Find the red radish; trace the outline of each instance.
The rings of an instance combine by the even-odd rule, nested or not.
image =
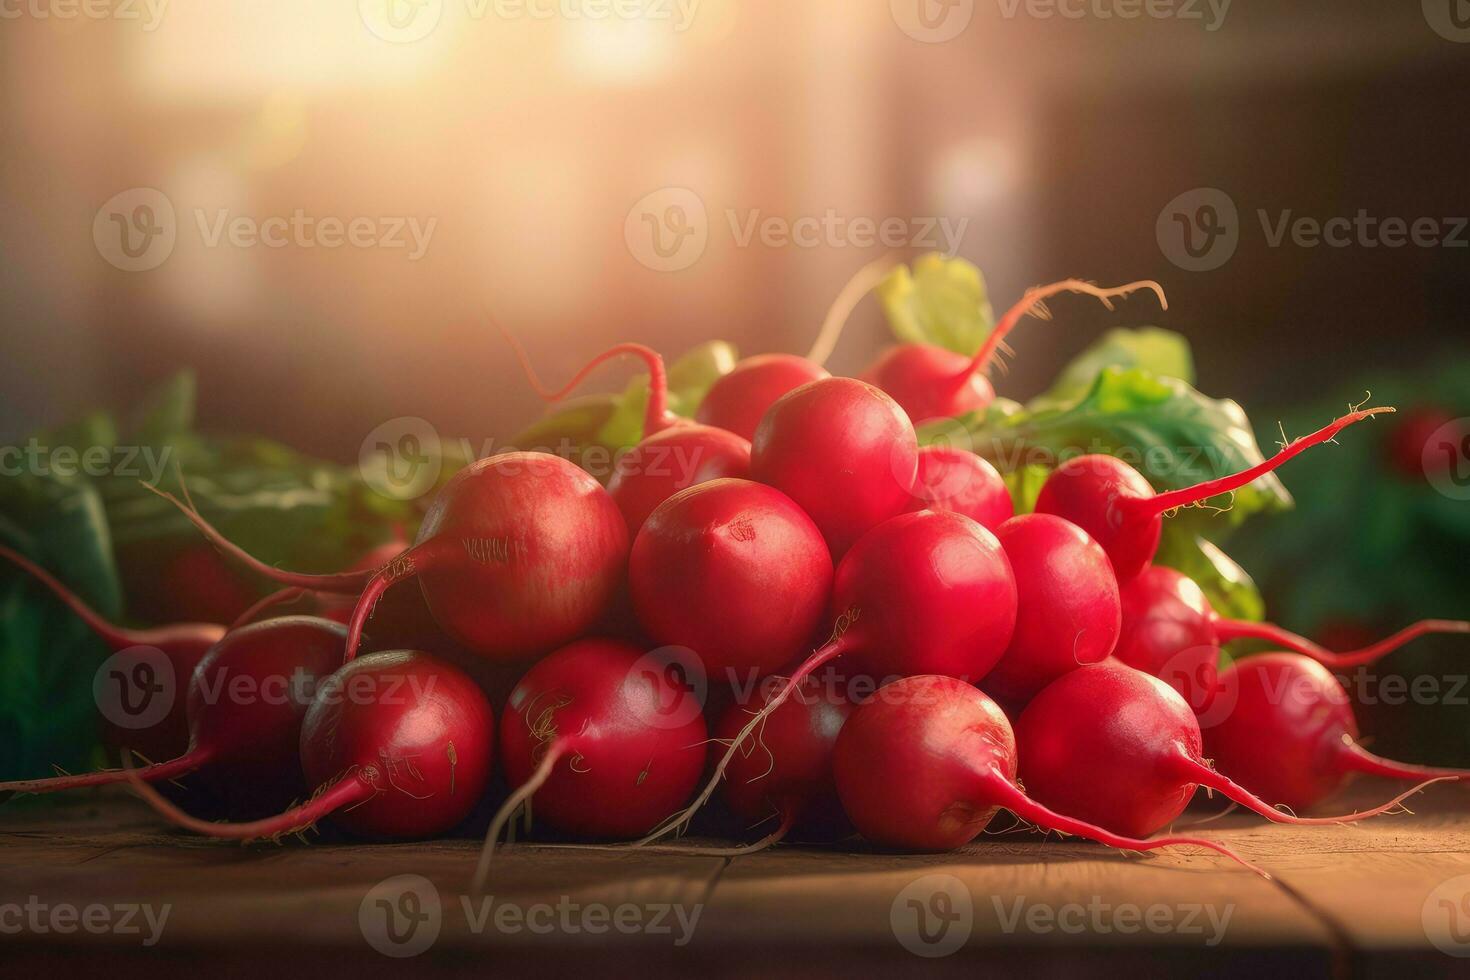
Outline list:
[[[1297,653],[1279,652],[1243,657],[1221,672],[1218,699],[1230,708],[1205,729],[1205,746],[1219,768],[1256,794],[1296,809],[1308,809],[1337,792],[1354,772],[1398,780],[1468,779],[1470,771],[1404,764],[1374,755],[1358,744],[1359,731],[1347,693],[1326,667]]]
[[[1300,818],[1284,813],[1210,766],[1203,759],[1200,725],[1189,705],[1164,681],[1113,660],[1069,671],[1031,700],[1016,722],[1020,777],[1031,796],[1045,805],[1121,834],[1143,837],[1152,834],[1176,819],[1201,785],[1275,822],[1306,825],[1350,822],[1381,814],[1400,804],[1404,796],[1367,811],[1332,818]],[[1258,744],[1275,765],[1280,763],[1268,740]]]
[[[877,845],[919,851],[947,851],[963,846],[981,833],[1002,807],[1043,829],[1087,837],[1113,847],[1142,851],[1178,844],[1209,848],[1269,878],[1227,847],[1204,838],[1169,837],[1140,841],[1056,812],[1029,796],[1017,782],[1017,740],[1005,715],[990,697],[961,680],[940,676],[914,676],[892,682],[880,689],[850,717],[838,738],[833,760],[837,786],[845,809],[862,835]],[[1107,770],[1077,769],[1073,774],[1079,784],[1104,785]]]
[[[512,452],[481,460],[456,474],[437,494],[421,526],[415,546],[372,579],[362,593],[349,630],[347,657],[355,655],[364,622],[377,598],[392,584],[408,576],[418,576],[432,614],[445,632],[468,649],[492,659],[517,659],[559,645],[582,633],[605,612],[623,578],[629,546],[626,527],[607,492],[590,476],[562,458],[546,453]]]
[[[171,779],[196,771],[221,797],[245,808],[275,808],[300,793],[305,788],[297,751],[302,720],[318,681],[342,665],[346,630],[340,625],[319,618],[299,616],[267,620],[226,634],[208,652],[188,681],[186,709],[190,733],[188,749],[182,755],[136,770],[133,777],[148,781]],[[44,792],[124,782],[130,778],[125,770],[107,770],[93,773],[0,784],[0,792]]]
[[[145,629],[126,629],[107,621],[46,570],[13,549],[0,544],[0,555],[37,580],[78,616],[116,655],[137,647],[159,650],[167,661],[172,677],[170,696],[183,685],[212,646],[226,633],[223,625],[204,623],[180,623]],[[166,715],[156,723],[135,729],[125,728],[104,713],[107,741],[111,745],[136,751],[150,759],[170,759],[183,753],[189,745],[189,727],[183,698],[174,697]],[[166,681],[156,676],[157,667],[146,653],[138,650],[136,658],[128,653],[118,659],[106,680],[119,685],[117,702],[124,705],[146,703],[149,688]]]
[[[1006,484],[994,466],[974,453],[963,449],[941,446],[930,446],[919,449],[915,485],[910,506],[912,510],[929,509],[955,512],[969,517],[993,532],[1014,515],[1014,505]]]
[[[871,385],[850,378],[830,378],[803,385],[778,399],[760,422],[752,447],[751,477],[785,492],[810,515],[825,537],[834,557],[840,557],[865,531],[908,509],[917,471],[917,437],[906,415],[890,397]]]
[[[781,839],[796,825],[828,833],[845,824],[837,797],[831,759],[838,735],[855,706],[845,694],[809,676],[799,692],[767,717],[758,734],[747,740],[729,765],[721,792],[727,807],[736,817],[753,824],[776,817],[778,827],[759,843],[765,847]],[[715,728],[715,742],[733,742],[753,713],[746,707],[735,703],[724,712]]]
[[[1105,290],[1084,281],[1071,279],[1028,289],[1020,301],[1004,315],[973,358],[929,343],[910,343],[891,346],[861,376],[893,397],[915,425],[934,419],[956,417],[991,405],[996,394],[983,373],[1006,336],[1025,315],[1045,316],[1044,299],[1063,292],[1081,292],[1098,298],[1111,310],[1113,297],[1123,296],[1143,287],[1153,291],[1167,310],[1167,302],[1161,287],[1152,281],[1140,281]]]
[[[500,723],[501,756],[509,783],[517,788],[495,816],[475,878],[475,891],[482,891],[497,837],[518,808],[535,794],[535,817],[562,832],[592,838],[626,838],[645,832],[680,806],[694,787],[705,762],[707,730],[698,697],[680,685],[657,657],[618,641],[589,638],[564,646],[534,665],[515,688]]]
[[[647,346],[630,343],[616,345],[591,360],[559,391],[548,391],[538,379],[523,348],[507,332],[506,337],[515,350],[534,389],[547,401],[557,401],[577,387],[590,373],[605,362],[623,354],[633,354],[644,360],[649,372],[649,390],[642,441],[619,457],[606,487],[625,518],[630,536],[635,536],[653,510],[676,492],[714,479],[747,477],[750,463],[750,445],[748,439],[723,428],[688,422],[667,409],[667,379],[662,357]]]
[[[1121,627],[1119,588],[1105,553],[1084,531],[1068,521],[1044,513],[1012,517],[996,533],[1014,572],[1018,591],[1018,613],[1014,634],[1004,656],[985,679],[985,687],[1006,701],[1024,702],[1056,678],[1083,665],[1099,662],[1113,652]]]
[[[752,670],[752,680],[788,663],[811,638],[826,611],[833,575],[831,556],[815,524],[790,498],[774,488],[743,480],[724,479],[680,491],[657,509],[637,536],[629,563],[629,588],[638,621],[657,643],[690,647],[699,657],[708,676]]]
[[[1171,568],[1152,565],[1122,588],[1123,629],[1114,655],[1118,660],[1165,680],[1199,712],[1206,710],[1217,686],[1218,648],[1225,643],[1238,638],[1260,638],[1307,656],[1335,670],[1373,662],[1419,636],[1434,633],[1470,633],[1470,621],[1423,620],[1401,630],[1387,638],[1354,651],[1332,652],[1305,638],[1274,625],[1222,618],[1211,606],[1205,594],[1193,580]]]
[[[1392,428],[1387,445],[1387,457],[1399,476],[1408,481],[1423,481],[1426,476],[1439,476],[1452,470],[1465,455],[1466,439],[1470,439],[1470,427],[1463,422],[1458,426],[1452,426],[1456,416],[1444,408],[1430,405],[1413,408]],[[1442,429],[1447,429],[1448,438],[1436,446],[1429,442]]]
[[[1242,488],[1311,447],[1332,440],[1343,428],[1378,414],[1395,411],[1387,407],[1353,411],[1318,431],[1290,442],[1276,455],[1241,472],[1179,490],[1156,494],[1145,478],[1128,463],[1107,455],[1084,455],[1067,460],[1049,475],[1038,496],[1035,511],[1064,517],[1087,531],[1108,554],[1120,583],[1126,583],[1148,566],[1157,552],[1164,513]]]
[[[889,272],[898,261],[892,256],[886,255],[861,267],[843,287],[829,309],[817,338],[806,357],[781,353],[756,355],[739,361],[732,371],[718,379],[706,394],[696,414],[698,422],[726,429],[752,441],[759,422],[772,404],[783,395],[806,383],[831,377],[823,365],[830,355],[853,309]]]
[[[346,659],[355,658],[368,617],[390,585],[417,577],[430,610],[442,630],[463,647],[492,660],[515,660],[549,649],[582,633],[605,612],[623,578],[628,548],[628,533],[614,503],[597,481],[568,461],[547,453],[509,452],[478,461],[456,473],[437,493],[410,549],[379,570],[320,575],[286,572],[266,565],[226,539],[190,508],[163,491],[153,490],[179,507],[207,538],[229,556],[281,584],[324,592],[361,593],[349,629]]]
[[[480,689],[461,671],[425,653],[400,651],[365,655],[323,679],[300,727],[300,764],[309,785],[318,787],[311,801],[274,816],[246,823],[221,824],[184,815],[140,780],[133,785],[161,814],[182,827],[213,837],[245,840],[299,833],[326,817],[358,837],[410,839],[440,835],[462,821],[482,796],[490,779],[494,725],[491,709]]]
[[[790,696],[809,674],[835,658],[848,653],[858,672],[871,676],[938,674],[977,681],[993,668],[1010,642],[1016,622],[1017,581],[996,536],[963,515],[922,510],[892,518],[865,535],[839,564],[834,581],[832,606],[837,619],[830,641],[799,665],[786,682],[738,732],[699,797],[683,813],[647,841],[680,827],[703,805],[746,742]]]
[[[732,371],[718,379],[703,399],[695,417],[700,423],[725,429],[748,440],[753,440],[759,422],[771,405],[782,396],[806,383],[831,377],[827,370],[809,359],[794,354],[775,353],[751,356],[738,362]]]

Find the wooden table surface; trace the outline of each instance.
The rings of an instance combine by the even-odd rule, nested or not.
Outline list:
[[[1243,974],[1302,977],[1470,976],[1470,797],[1459,787],[1440,784],[1412,802],[1415,811],[1349,827],[1289,828],[1233,813],[1197,829],[1230,844],[1275,875],[1267,882],[1210,853],[1121,854],[1085,842],[1018,833],[988,835],[959,853],[903,855],[790,845],[735,859],[515,845],[498,858],[488,900],[467,897],[478,844],[470,839],[395,845],[299,844],[241,846],[174,833],[127,796],[105,795],[62,808],[0,808],[0,976],[157,977],[160,967],[215,978],[430,974],[448,976],[678,976],[947,975],[1018,969],[1045,977],[1112,976],[1133,968],[1150,977]]]

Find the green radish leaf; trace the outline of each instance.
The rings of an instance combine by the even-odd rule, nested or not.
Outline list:
[[[1186,575],[1200,585],[1215,611],[1222,617],[1259,622],[1265,615],[1264,601],[1256,584],[1249,574],[1202,533],[1203,519],[1182,516],[1166,522],[1155,563],[1172,568]]]
[[[1158,327],[1114,328],[1065,366],[1049,390],[1030,404],[1033,411],[1046,406],[1056,407],[1071,403],[1083,397],[1095,384],[1100,373],[1108,367],[1124,369],[1141,368],[1161,377],[1175,378],[1192,385],[1195,377],[1192,355],[1187,339],[1178,334]]]
[[[724,341],[712,341],[697,346],[669,365],[667,371],[669,408],[676,414],[692,418],[709,390],[719,378],[733,370],[738,358],[736,347]],[[645,373],[631,380],[620,396],[616,408],[597,433],[596,444],[612,449],[626,448],[637,444],[642,438],[648,394],[648,379]]]
[[[966,355],[974,355],[994,328],[994,317],[983,275],[977,267],[962,258],[947,258],[938,253],[929,253],[914,260],[912,271],[906,266],[897,267],[877,288],[876,292],[894,335],[899,341],[932,344]]]
[[[46,589],[7,563],[0,563],[0,678],[0,737],[7,749],[0,757],[0,779],[48,776],[56,765],[73,772],[90,766],[98,739],[97,713],[92,694],[92,677],[108,653],[104,644]],[[88,482],[27,474],[0,479],[0,540],[46,567],[103,615],[114,619],[121,613],[121,596],[106,519],[98,493]]]
[[[1182,488],[1247,468],[1264,459],[1244,412],[1236,402],[1209,398],[1178,378],[1162,377],[1141,368],[1104,367],[1089,390],[1071,403],[1058,405],[1043,397],[1019,412],[1012,406],[994,406],[956,420],[970,439],[970,448],[993,462],[1004,474],[1026,465],[1054,466],[1062,459],[1085,453],[1110,454],[1130,462],[1159,490]],[[1292,499],[1276,476],[1268,475],[1232,495],[1208,500],[1209,506],[1229,510],[1219,523],[1232,526],[1253,513],[1289,507]],[[952,439],[954,423],[939,422],[920,427],[920,442],[928,444],[938,436]]]

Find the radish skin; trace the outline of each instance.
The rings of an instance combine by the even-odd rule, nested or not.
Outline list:
[[[1355,410],[1313,433],[1290,442],[1274,456],[1245,470],[1184,489],[1156,494],[1145,478],[1128,463],[1108,455],[1085,455],[1066,460],[1049,475],[1037,498],[1035,512],[1052,514],[1072,521],[1092,536],[1109,556],[1120,584],[1129,582],[1149,566],[1158,550],[1164,513],[1243,488],[1313,446],[1330,441],[1344,428],[1379,414],[1394,412],[1390,407]]]
[[[361,838],[412,839],[435,836],[452,828],[467,816],[488,786],[495,728],[489,704],[477,686],[459,670],[425,653],[403,651],[371,654],[354,660],[323,680],[303,721],[300,738],[300,763],[309,784],[320,787],[310,801],[268,818],[241,823],[216,823],[195,819],[162,799],[135,771],[129,773],[134,790],[163,816],[179,826],[207,836],[243,841],[299,833],[326,818]]]
[[[1325,666],[1297,653],[1277,652],[1243,657],[1221,672],[1217,697],[1230,708],[1204,727],[1205,746],[1219,768],[1253,792],[1297,810],[1311,808],[1341,789],[1354,773],[1396,780],[1468,779],[1470,770],[1413,765],[1383,758],[1365,750],[1358,741],[1359,731],[1347,692]]]
[[[1031,796],[1045,805],[1126,836],[1146,837],[1175,820],[1201,785],[1274,822],[1296,825],[1325,825],[1360,821],[1392,810],[1422,785],[1381,806],[1343,816],[1304,818],[1282,812],[1271,805],[1289,802],[1279,798],[1263,799],[1204,762],[1200,725],[1189,705],[1165,682],[1113,660],[1066,673],[1033,698],[1017,720],[1015,730],[1019,751],[1019,775]],[[1272,752],[1272,766],[1281,764]]]
[[[1147,840],[1132,838],[1052,810],[1023,791],[1017,781],[1017,738],[1003,712],[987,695],[960,680],[937,676],[914,676],[889,683],[852,714],[838,739],[834,759],[837,786],[846,811],[864,837],[881,846],[916,851],[950,851],[978,837],[1002,807],[1041,828],[1091,838],[1112,847],[1141,851],[1184,845],[1208,848],[1269,879],[1269,875],[1225,846],[1205,838],[1172,836]]]

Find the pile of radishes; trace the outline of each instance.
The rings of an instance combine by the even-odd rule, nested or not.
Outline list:
[[[1162,835],[1202,787],[1276,822],[1325,823],[1373,817],[1403,798],[1357,813],[1299,818],[1356,772],[1423,782],[1462,774],[1381,760],[1362,748],[1346,694],[1328,669],[1366,662],[1425,632],[1467,632],[1470,623],[1428,620],[1366,650],[1335,654],[1272,625],[1221,618],[1192,579],[1154,562],[1164,521],[1177,510],[1237,491],[1382,409],[1353,410],[1253,467],[1161,493],[1136,469],[1112,455],[1075,455],[1051,469],[1029,513],[1016,513],[1011,489],[993,463],[965,449],[921,445],[915,425],[986,410],[996,397],[984,373],[1012,329],[1056,293],[1080,292],[1108,302],[1153,282],[1106,289],[1071,280],[1031,290],[1003,315],[973,357],[919,342],[887,349],[861,378],[834,377],[812,359],[774,353],[743,360],[710,388],[691,419],[670,412],[662,357],[648,347],[624,343],[594,358],[562,392],[537,391],[558,399],[599,365],[623,353],[642,359],[650,380],[642,440],[622,457],[606,485],[556,454],[507,451],[464,468],[438,492],[414,541],[339,575],[291,574],[257,562],[176,501],[224,553],[283,587],[238,623],[126,631],[104,622],[21,554],[0,550],[66,600],[116,650],[156,647],[187,686],[166,718],[147,728],[111,730],[112,741],[147,760],[110,771],[0,784],[0,792],[36,792],[127,782],[177,825],[220,838],[276,838],[327,821],[357,838],[410,839],[444,834],[494,813],[477,877],[483,883],[496,840],[523,814],[530,833],[661,849],[710,801],[762,847],[788,837],[930,851],[967,845],[1004,809],[1034,826],[1136,851],[1187,843],[1242,859],[1209,838]],[[200,819],[155,786],[178,779],[211,792],[234,822]],[[1240,636],[1264,639],[1287,651],[1246,657],[1221,670],[1221,645]],[[309,593],[316,615],[274,615]],[[281,698],[260,695],[283,677]],[[241,679],[257,696],[232,695]]]

